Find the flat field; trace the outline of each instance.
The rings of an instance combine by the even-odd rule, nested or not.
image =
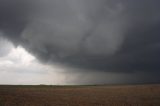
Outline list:
[[[152,85],[135,85],[105,86],[8,86],[10,85],[4,86],[0,86],[0,106],[160,106],[160,85],[156,84]]]

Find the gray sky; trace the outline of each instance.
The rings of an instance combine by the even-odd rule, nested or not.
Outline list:
[[[159,10],[160,0],[140,0],[142,1],[134,0],[44,0],[16,0],[12,1],[8,0],[0,0],[0,77],[0,84],[37,84],[41,83],[50,84],[93,84],[116,83],[149,83],[160,82],[160,64],[160,35],[160,15]]]

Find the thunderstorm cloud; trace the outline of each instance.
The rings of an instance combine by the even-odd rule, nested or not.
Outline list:
[[[0,0],[0,36],[11,42],[16,46],[20,45],[37,58],[42,64],[57,65],[69,69],[65,71],[69,73],[75,72],[80,73],[93,74],[94,80],[97,76],[102,76],[97,73],[107,73],[117,73],[124,74],[120,77],[125,77],[125,74],[136,77],[137,75],[137,80],[130,80],[133,82],[139,81],[141,77],[143,81],[160,82],[158,75],[160,75],[160,26],[160,0],[140,0],[142,1],[134,0],[13,0],[15,1],[7,0]],[[7,47],[3,47],[0,42],[0,57],[4,55],[8,51]],[[128,76],[127,81],[124,82],[130,82]],[[105,82],[105,77],[102,81]]]

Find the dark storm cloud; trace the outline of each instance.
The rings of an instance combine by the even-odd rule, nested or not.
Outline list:
[[[96,70],[109,71],[129,72],[138,71],[158,71],[160,68],[159,64],[160,62],[160,35],[160,15],[159,10],[160,0],[140,0],[142,1],[134,0],[66,0],[55,0],[35,1],[33,2],[25,0],[16,0],[12,1],[6,0],[0,0],[0,31],[4,33],[3,36],[5,36],[12,41],[24,46],[27,50],[34,54],[36,57],[44,62],[57,63],[65,66],[74,67],[82,69]]]
[[[0,0],[0,32],[4,34],[3,35],[15,43],[21,42],[21,34],[23,30],[24,30],[26,26],[29,22],[31,16],[32,16],[31,14],[34,9],[33,6],[34,2],[31,2],[31,0],[13,0],[15,1],[7,0]]]

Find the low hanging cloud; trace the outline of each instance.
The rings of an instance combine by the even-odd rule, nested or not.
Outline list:
[[[10,40],[16,45],[21,45],[27,50],[34,55],[40,60],[45,63],[54,64],[58,64],[64,66],[76,68],[83,70],[105,71],[106,72],[110,71],[113,72],[122,72],[147,71],[153,71],[157,72],[160,68],[159,64],[160,62],[160,35],[159,37],[160,31],[160,12],[159,14],[160,6],[159,8],[160,0],[143,0],[139,1],[131,0],[133,1],[123,0],[52,0],[42,0],[38,1],[34,0],[16,0],[12,1],[8,0],[0,0],[0,29],[2,36]]]
[[[10,51],[10,50],[12,47],[9,42],[8,42],[5,40],[3,40],[5,39],[0,37],[0,57],[3,57],[7,55]]]

